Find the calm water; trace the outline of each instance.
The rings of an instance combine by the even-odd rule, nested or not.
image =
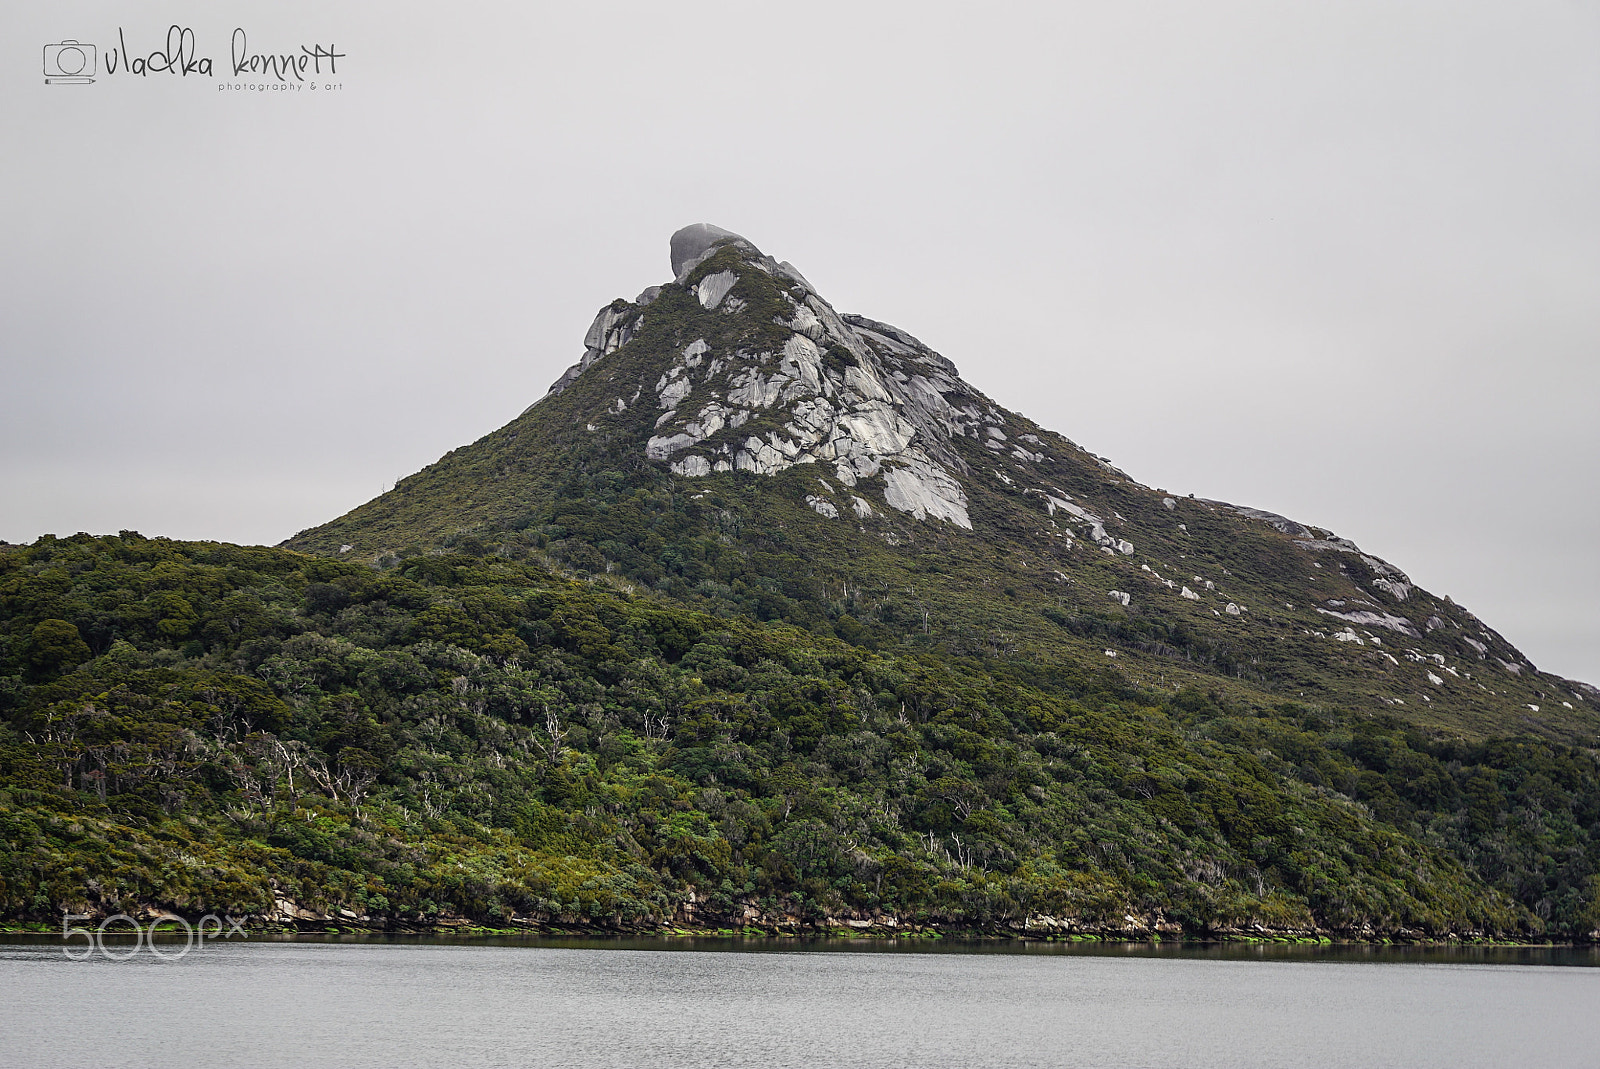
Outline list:
[[[795,948],[660,949],[647,944],[561,945],[268,941],[211,945],[166,964],[141,951],[127,963],[66,961],[57,940],[0,944],[0,1064],[20,1066],[312,1067],[487,1066],[589,1067],[814,1066],[1356,1067],[1593,1066],[1600,1064],[1600,969],[1562,966],[1597,962],[1593,954],[1188,953],[908,953]]]

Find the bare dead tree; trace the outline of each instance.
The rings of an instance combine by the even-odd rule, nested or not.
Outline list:
[[[558,711],[547,702],[542,702],[541,707],[544,713],[547,739],[542,741],[535,736],[532,741],[544,754],[548,763],[553,766],[560,763],[567,750],[563,743],[568,734],[562,727]]]
[[[288,797],[292,805],[296,795],[294,780],[295,770],[305,767],[309,759],[309,748],[303,743],[296,740],[285,741],[274,737],[272,741],[273,751],[285,778]]]

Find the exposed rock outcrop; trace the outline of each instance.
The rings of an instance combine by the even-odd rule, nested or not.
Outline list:
[[[683,228],[673,234],[669,242],[671,265],[675,281],[682,282],[686,276],[720,245],[732,242],[748,244],[741,236],[710,224],[698,223]]]
[[[676,473],[693,478],[730,470],[770,475],[799,464],[822,464],[848,489],[876,478],[885,504],[920,520],[935,519],[971,529],[968,498],[960,477],[967,465],[948,442],[958,435],[1004,442],[1003,413],[962,380],[950,362],[904,331],[874,320],[838,314],[791,265],[774,261],[737,234],[704,223],[674,233],[670,254],[677,284],[689,284],[698,266],[727,245],[739,248],[737,263],[694,279],[691,288],[702,309],[732,311],[744,308],[737,289],[743,272],[760,272],[785,279],[783,325],[791,332],[780,348],[770,351],[713,352],[704,338],[689,344],[652,386],[662,415],[644,448],[649,459],[668,462]],[[550,388],[558,395],[596,362],[633,338],[643,320],[639,305],[617,302],[602,311],[586,336],[584,356]],[[873,516],[872,506],[857,496],[851,506],[858,521]],[[1098,539],[1126,554],[1133,545],[1108,538],[1097,519]],[[1015,447],[1018,455],[1042,461],[1042,452]]]
[[[1342,612],[1325,609],[1318,607],[1317,612],[1343,620],[1368,626],[1382,627],[1411,637],[1420,638],[1421,634],[1411,622],[1405,618],[1385,613],[1366,611]]]
[[[550,387],[547,396],[559,395],[586,370],[602,357],[615,351],[632,339],[643,324],[642,316],[637,316],[638,305],[618,301],[601,310],[584,337],[585,351],[579,361],[570,367]]]

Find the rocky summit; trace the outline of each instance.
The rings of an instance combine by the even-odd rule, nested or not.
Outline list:
[[[900,329],[857,316],[841,317],[790,264],[774,262],[737,235],[700,223],[672,236],[673,266],[680,280],[724,244],[742,252],[738,264],[701,276],[691,290],[701,308],[733,317],[746,311],[748,300],[731,295],[745,273],[756,270],[777,281],[784,308],[777,320],[791,332],[775,350],[715,352],[703,336],[685,345],[649,390],[637,392],[662,413],[643,449],[650,459],[668,462],[671,470],[688,478],[733,471],[769,475],[797,465],[819,463],[846,492],[872,479],[884,504],[920,519],[931,516],[971,529],[966,496],[957,475],[969,469],[949,443],[953,436],[980,437],[982,427],[1002,421],[999,411],[964,383],[951,363]],[[599,358],[629,342],[643,327],[643,309],[658,295],[646,291],[631,307],[603,309],[587,336],[585,356],[551,388],[557,394]],[[852,513],[868,517],[873,506],[858,494],[845,494]],[[813,507],[834,518],[838,507],[818,496]],[[767,431],[752,434],[752,418]],[[836,488],[824,479],[821,483],[832,496]]]
[[[1326,529],[1259,509],[1171,494],[1139,484],[1105,459],[995,403],[961,377],[954,363],[899,327],[835,309],[799,271],[736,233],[702,222],[670,238],[671,280],[602,307],[584,338],[582,356],[519,419],[398,484],[393,491],[286,544],[393,565],[417,554],[454,549],[543,556],[555,563],[711,609],[779,620],[856,642],[930,648],[977,659],[1025,661],[1043,671],[1115,670],[1139,685],[1172,689],[1195,683],[1260,700],[1320,700],[1476,735],[1516,729],[1591,740],[1600,736],[1596,688],[1539,672],[1512,644],[1464,608],[1417,587],[1402,569]]]

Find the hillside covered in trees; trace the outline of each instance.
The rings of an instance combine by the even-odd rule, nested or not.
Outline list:
[[[266,921],[414,929],[467,920],[491,926],[693,927],[761,931],[865,927],[1108,935],[1277,933],[1299,937],[1589,939],[1600,925],[1600,773],[1594,752],[1538,735],[1468,737],[1305,700],[1250,700],[1212,688],[1148,689],[1106,665],[1052,665],[1047,679],[1017,659],[935,652],[836,624],[826,634],[708,604],[706,612],[557,564],[535,546],[388,558],[379,566],[283,550],[149,539],[128,532],[0,547],[0,917],[58,924],[61,912],[226,911]]]

